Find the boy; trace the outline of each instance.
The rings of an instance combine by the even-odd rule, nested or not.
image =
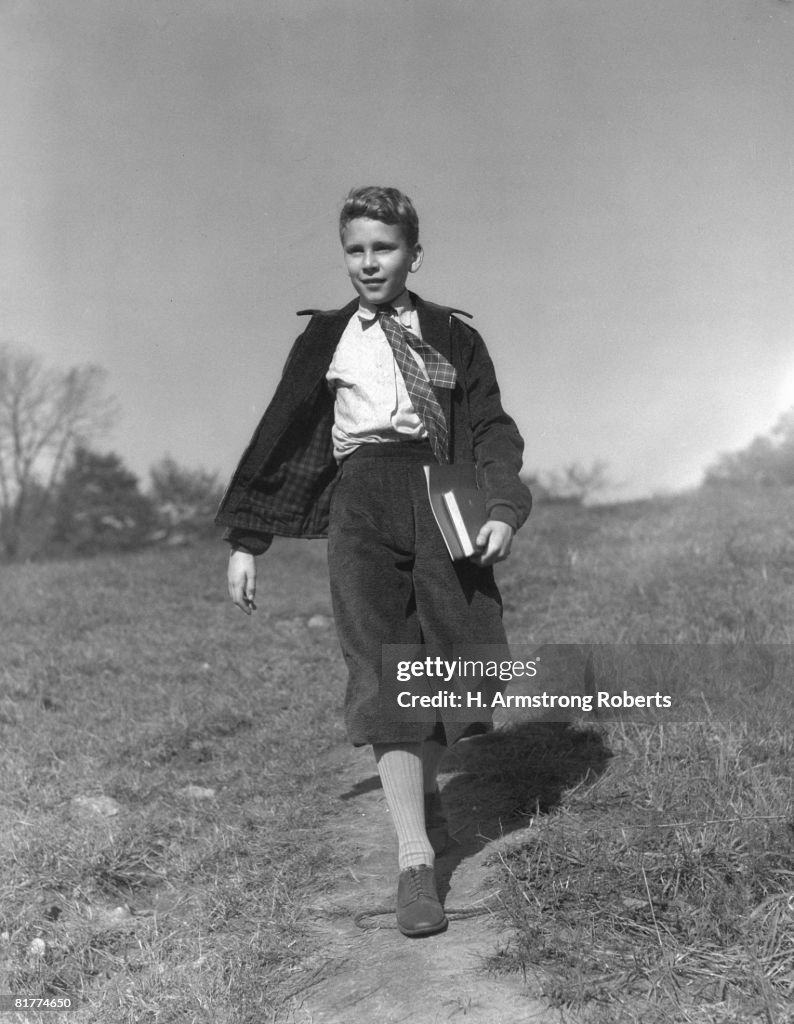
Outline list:
[[[328,537],[328,558],[335,623],[349,674],[345,703],[346,730],[353,745],[371,744],[399,842],[397,924],[405,936],[422,936],[443,930],[448,923],[436,893],[433,865],[448,839],[436,779],[441,754],[468,729],[431,708],[424,722],[394,722],[382,700],[382,644],[505,643],[499,595],[490,566],[508,556],[513,535],[528,516],[532,499],[519,477],[523,444],[514,422],[503,412],[493,367],[481,337],[447,308],[425,302],[405,289],[408,275],[419,270],[423,256],[416,213],[409,198],[394,188],[369,187],[351,190],[340,213],[340,232],[346,268],[358,297],[341,310],[315,312],[290,353],[280,384],[229,485],[216,517],[231,548],[227,580],[232,601],[248,615],[255,606],[256,556],[267,550],[273,535]],[[430,509],[423,466],[431,462],[475,463],[488,517],[477,537],[478,554],[457,563],[451,560]]]

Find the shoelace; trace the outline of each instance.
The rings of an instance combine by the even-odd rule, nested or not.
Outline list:
[[[412,902],[423,896],[431,897],[437,899],[435,894],[429,887],[426,891],[423,885],[424,877],[429,876],[429,871],[420,867],[412,866],[407,869],[408,873],[408,879],[410,883],[410,897],[408,902]]]

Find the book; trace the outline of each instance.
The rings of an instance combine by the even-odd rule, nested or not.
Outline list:
[[[476,538],[487,518],[484,495],[478,488],[474,463],[464,463],[451,465],[435,464],[424,466],[431,508],[451,558],[456,561],[469,557],[477,552]]]

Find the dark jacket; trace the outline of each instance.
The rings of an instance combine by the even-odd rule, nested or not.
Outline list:
[[[219,507],[215,523],[226,527],[224,538],[257,554],[267,549],[273,534],[296,537],[321,537],[327,534],[330,497],[337,471],[332,445],[334,397],[325,377],[337,345],[359,302],[355,299],[341,310],[313,311],[309,325],[294,343],[275,394],[239,463]],[[482,339],[476,331],[453,315],[453,310],[424,301],[412,294],[423,339],[454,365],[458,374],[455,389],[433,388],[449,426],[451,462],[475,462],[489,517],[507,522],[517,530],[530,514],[531,495],[519,478],[524,444],[513,420],[503,411],[492,362]]]

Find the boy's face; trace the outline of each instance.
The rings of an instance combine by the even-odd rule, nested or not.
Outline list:
[[[342,243],[347,270],[354,287],[359,296],[372,305],[392,302],[404,291],[408,274],[419,269],[423,254],[420,244],[408,247],[401,226],[367,218],[354,218],[345,226],[342,237]]]

